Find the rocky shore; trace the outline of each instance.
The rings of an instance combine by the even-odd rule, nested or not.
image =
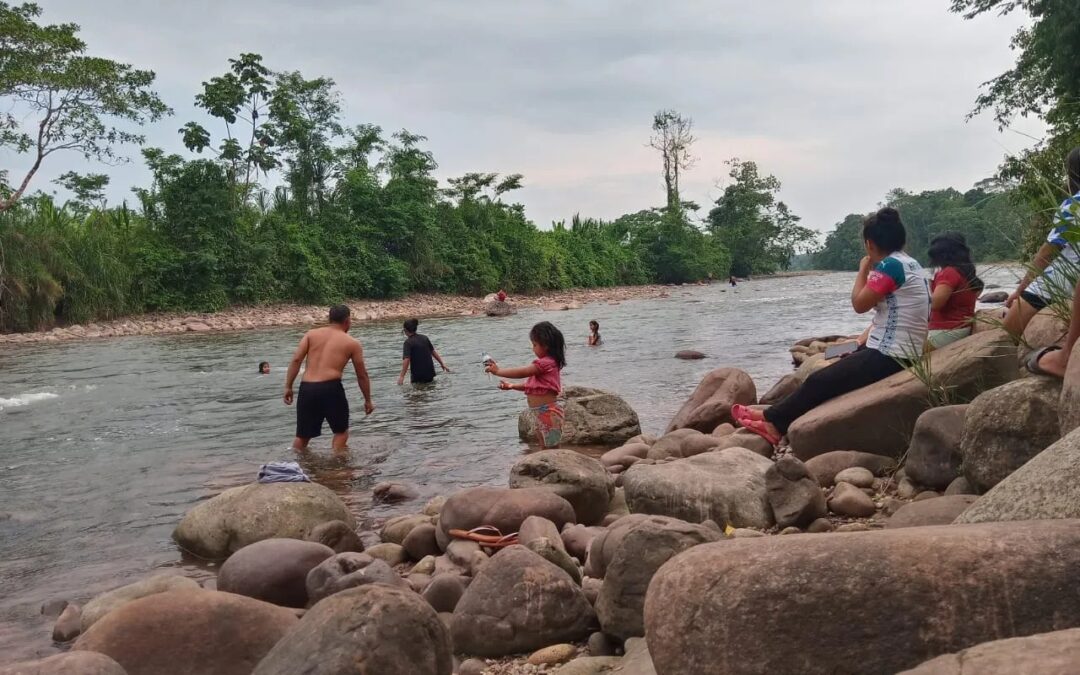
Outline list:
[[[791,349],[800,366],[763,395],[748,374],[732,367],[710,371],[661,434],[643,433],[633,410],[618,395],[582,386],[566,387],[566,448],[522,455],[502,480],[432,499],[372,530],[357,530],[357,519],[337,494],[315,483],[248,484],[196,505],[179,521],[172,538],[185,555],[216,562],[217,577],[201,584],[180,576],[153,576],[93,598],[73,596],[47,604],[55,642],[72,650],[39,662],[0,668],[0,675],[64,673],[115,675],[459,674],[670,675],[789,673],[913,673],[921,675],[1068,674],[1080,663],[1080,590],[1074,582],[1080,559],[1080,353],[1063,381],[1024,375],[1019,365],[1027,350],[1054,344],[1064,328],[1046,313],[1031,323],[1019,350],[1005,333],[990,327],[929,355],[923,376],[907,371],[826,403],[796,421],[779,449],[732,425],[731,405],[765,406],[827,362],[822,351],[838,335],[807,339]],[[376,485],[379,498],[409,504],[418,498],[409,484]],[[610,447],[598,460],[572,449],[577,443]],[[525,439],[531,431],[524,416],[518,429]]]
[[[0,344],[22,344],[45,343],[124,336],[222,332],[293,326],[311,326],[326,322],[324,305],[282,305],[238,307],[214,313],[191,313],[149,314],[114,320],[54,328],[48,331],[0,334]],[[452,295],[415,294],[394,300],[348,300],[356,322],[420,318],[485,315],[488,305],[483,298]],[[669,286],[649,285],[586,289],[575,289],[532,296],[511,297],[508,308],[519,309],[574,310],[592,303],[618,303],[629,300],[668,297],[674,288]]]

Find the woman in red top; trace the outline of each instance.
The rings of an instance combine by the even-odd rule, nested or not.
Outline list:
[[[937,349],[970,335],[977,300],[983,288],[983,282],[977,277],[970,250],[963,235],[958,233],[947,233],[936,236],[932,241],[928,253],[930,263],[939,269],[931,284],[932,293],[928,343],[932,349]]]

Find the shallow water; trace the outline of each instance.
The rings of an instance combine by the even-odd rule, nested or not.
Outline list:
[[[253,478],[260,463],[289,458],[295,413],[280,401],[285,366],[302,331],[286,329],[226,334],[127,338],[43,346],[8,347],[0,354],[0,610],[0,663],[53,653],[50,622],[39,616],[40,603],[56,597],[78,602],[159,568],[185,567],[194,577],[208,573],[183,562],[169,534],[192,504]],[[363,342],[372,379],[376,413],[364,419],[362,399],[350,372],[345,380],[353,411],[353,447],[345,458],[329,453],[329,434],[313,442],[313,451],[301,461],[309,473],[344,497],[362,523],[416,510],[431,496],[480,484],[505,484],[510,466],[528,448],[517,439],[516,420],[524,399],[519,393],[498,391],[479,364],[481,352],[490,352],[502,365],[523,365],[532,359],[527,329],[538,320],[551,320],[563,330],[571,344],[562,381],[615,390],[639,412],[645,431],[660,432],[704,373],[719,366],[740,366],[753,376],[761,394],[791,368],[787,348],[798,339],[814,335],[859,332],[867,320],[852,313],[848,300],[852,273],[750,281],[732,289],[724,285],[672,288],[672,298],[591,305],[578,312],[527,311],[505,319],[461,318],[422,321],[421,328],[455,371],[428,388],[396,387],[402,338],[399,324],[364,324],[352,330]],[[421,498],[396,507],[370,503],[370,487],[390,479],[418,486]],[[598,319],[606,343],[600,348],[584,347],[589,319]],[[698,349],[710,356],[704,361],[677,361],[671,356],[680,349]],[[1001,269],[983,277],[1008,287],[1014,273]],[[258,361],[268,359],[274,370],[270,377],[255,374]]]

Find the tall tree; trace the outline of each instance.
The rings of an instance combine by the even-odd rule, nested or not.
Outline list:
[[[693,127],[692,119],[684,116],[673,110],[662,110],[655,114],[652,126],[653,134],[650,140],[650,146],[660,152],[662,159],[668,211],[677,212],[682,210],[679,186],[680,174],[692,167],[695,160],[690,153],[691,146],[696,140],[692,133]]]
[[[707,218],[706,228],[726,245],[731,254],[731,273],[740,276],[771,273],[781,269],[787,269],[793,256],[810,248],[817,237],[813,231],[798,224],[799,220],[783,202],[776,200],[781,184],[774,176],[760,174],[755,162],[736,159],[729,160],[731,183],[725,187]]]
[[[86,55],[86,45],[77,35],[79,28],[76,24],[39,24],[40,6],[30,3],[15,6],[0,1],[0,99],[5,100],[8,111],[0,116],[0,147],[31,156],[30,164],[16,185],[5,190],[0,202],[0,213],[13,207],[24,194],[45,160],[54,153],[68,151],[80,153],[86,158],[107,162],[123,161],[117,154],[117,146],[128,143],[141,144],[145,137],[131,130],[135,126],[159,119],[171,111],[151,88],[155,73],[111,60]],[[22,119],[34,120],[30,129],[24,127]]]

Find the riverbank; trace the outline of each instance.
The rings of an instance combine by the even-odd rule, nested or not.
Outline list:
[[[55,328],[48,331],[0,334],[0,344],[48,343],[114,337],[239,331],[292,326],[310,326],[325,322],[326,305],[280,304],[276,305],[236,307],[213,313],[157,313]],[[354,322],[460,316],[484,316],[483,299],[469,296],[429,294],[412,294],[402,298],[391,300],[350,300],[346,302],[352,309]],[[509,300],[516,309],[581,309],[585,304],[668,297],[673,287],[657,285],[583,289],[573,289],[532,296],[514,296]]]

